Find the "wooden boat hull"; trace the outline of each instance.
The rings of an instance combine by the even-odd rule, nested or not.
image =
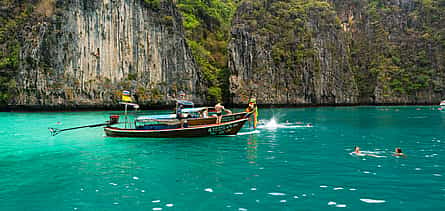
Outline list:
[[[216,124],[217,117],[208,117],[206,118],[195,118],[187,119],[187,123],[189,126],[206,125],[212,124]],[[250,114],[247,112],[238,112],[240,113],[236,113],[223,115],[222,114],[221,123],[228,122],[241,119],[243,118],[247,118]]]
[[[111,127],[105,127],[104,130],[107,136],[114,137],[133,137],[156,138],[167,138],[190,137],[200,137],[222,135],[236,135],[241,128],[248,119],[246,118],[237,120],[231,121],[219,124],[214,124],[194,126],[185,128],[166,129],[160,130],[148,130],[134,129],[130,129]]]

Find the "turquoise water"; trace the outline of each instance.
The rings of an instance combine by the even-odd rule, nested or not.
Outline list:
[[[105,137],[102,128],[92,128],[64,132],[54,137],[48,135],[47,127],[63,128],[104,122],[111,112],[41,113],[0,113],[0,210],[218,210],[319,210],[338,209],[361,210],[445,210],[445,112],[437,111],[438,107],[413,106],[409,107],[347,107],[323,108],[261,109],[259,119],[265,123],[256,130],[244,128],[238,136],[184,139],[138,139]],[[355,145],[381,157],[358,157],[350,154]],[[407,155],[406,159],[390,156],[395,147],[401,147]],[[270,123],[273,117],[277,124]],[[311,122],[312,127],[304,126]]]

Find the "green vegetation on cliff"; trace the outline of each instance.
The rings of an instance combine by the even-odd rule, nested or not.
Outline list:
[[[7,104],[12,94],[16,84],[15,77],[17,75],[20,61],[20,39],[17,32],[23,28],[23,24],[26,22],[33,10],[33,6],[25,1],[20,1],[21,3],[11,0],[2,0],[0,3],[1,16],[0,17],[0,85],[0,104]]]
[[[236,9],[237,0],[178,0],[177,5],[183,16],[183,22],[186,32],[187,43],[192,50],[193,55],[203,74],[206,84],[209,88],[206,94],[209,101],[221,101],[223,97],[228,95],[228,79],[227,58],[227,47],[230,37],[231,21]]]
[[[375,97],[374,89],[378,89],[382,101],[390,102],[395,98],[402,97],[414,99],[419,93],[440,93],[445,91],[444,76],[444,67],[443,63],[445,42],[444,16],[445,12],[445,1],[423,0],[414,0],[401,5],[382,0],[370,0],[366,2],[361,2],[350,6],[364,9],[362,13],[364,18],[357,18],[351,19],[350,24],[352,37],[351,44],[352,53],[351,57],[353,62],[362,99],[367,99]]]
[[[312,43],[316,35],[313,26],[310,25],[311,20],[316,19],[319,27],[335,29],[337,19],[329,3],[315,0],[310,1],[304,0],[280,0],[276,1],[258,0],[243,1],[252,6],[252,13],[241,14],[240,18],[246,20],[252,33],[257,34],[262,37],[265,37],[271,46],[272,56],[276,66],[287,72],[298,71],[298,69],[303,69],[305,65],[308,65],[308,59],[312,62],[318,62],[314,56],[316,52]],[[311,67],[316,71],[319,67],[317,64]],[[296,85],[299,85],[299,80],[295,80]],[[329,33],[327,30],[325,33]]]

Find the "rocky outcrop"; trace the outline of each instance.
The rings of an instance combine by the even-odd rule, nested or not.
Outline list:
[[[250,96],[257,96],[259,104],[312,105],[364,104],[394,104],[437,103],[445,97],[445,7],[443,1],[391,0],[338,1],[328,0],[256,0],[226,1],[222,4],[212,4],[213,1],[182,1],[178,4],[186,18],[184,24],[188,27],[189,43],[194,49],[192,54],[185,39],[182,19],[176,7],[176,1],[168,0],[27,0],[0,2],[0,104],[75,107],[79,106],[108,107],[119,102],[121,90],[130,90],[139,104],[170,104],[177,91],[184,90],[192,100],[201,105],[230,96],[227,100],[237,104],[244,104]],[[238,9],[231,23],[231,37],[226,33],[229,27],[228,20],[236,4]],[[228,86],[230,95],[225,91]]]
[[[344,2],[332,1],[332,4],[341,20],[343,30],[350,36],[351,56],[359,84],[361,103],[395,103],[399,104],[432,103],[437,104],[445,95],[445,70],[444,63],[445,19],[443,15],[445,11],[445,5],[439,1],[393,0],[389,1],[348,1]]]
[[[230,89],[234,103],[244,103],[249,96],[256,95],[260,103],[269,104],[394,104],[437,103],[445,97],[444,42],[445,32],[444,19],[445,5],[437,1],[393,0],[389,1],[311,1],[293,0],[289,1],[245,0],[240,6],[233,22],[232,40],[229,46]]]
[[[345,36],[336,24],[335,14],[329,13],[329,7],[317,7],[317,5],[305,5],[297,1],[287,4],[271,3],[267,8],[263,8],[267,1],[262,2],[246,1],[239,8],[234,23],[232,33],[233,37],[229,47],[229,67],[231,71],[230,84],[235,103],[244,103],[249,96],[256,96],[261,104],[347,104],[356,103],[358,98],[358,92],[349,57],[349,47]],[[284,10],[281,14],[275,10]],[[302,9],[295,12],[291,11],[295,9]]]
[[[159,4],[152,4],[148,1],[136,0],[71,0],[69,1],[55,1],[49,6],[53,13],[46,17],[28,24],[22,32],[24,44],[20,52],[21,61],[19,70],[15,97],[10,99],[10,104],[65,105],[107,105],[116,103],[119,99],[122,90],[131,90],[139,104],[145,104],[152,103],[169,103],[178,90],[183,90],[194,100],[199,103],[203,101],[200,93],[203,89],[200,75],[184,38],[181,17],[172,1],[163,1]]]

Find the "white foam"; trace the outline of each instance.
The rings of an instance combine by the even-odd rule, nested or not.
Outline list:
[[[300,197],[296,196],[293,196],[293,198],[298,199]]]
[[[166,204],[167,207],[173,207],[175,205],[171,204]]]
[[[154,208],[151,210],[162,210],[162,208]]]
[[[145,192],[145,190],[141,190],[141,192]]]
[[[327,188],[329,186],[323,185],[321,185],[320,188]]]
[[[416,172],[417,171],[423,170],[420,168],[415,168]]]
[[[327,205],[336,205],[336,202],[331,201],[327,203],[329,204]]]
[[[247,211],[247,209],[245,208],[240,208],[237,210],[242,211]]]
[[[159,200],[153,200],[152,203],[159,203],[161,201]]]
[[[333,190],[343,190],[345,188],[341,187],[335,187],[337,188],[333,188]]]
[[[255,188],[251,188],[250,190],[254,191],[258,189]]]
[[[369,199],[360,199],[360,201],[362,201],[366,203],[384,203],[387,201],[383,200]]]
[[[286,200],[280,200],[280,203],[286,203],[288,201]]]
[[[352,188],[348,189],[351,191],[356,191],[358,189]]]
[[[270,194],[268,195],[279,196],[283,196],[287,194],[283,193],[272,192],[267,194]]]
[[[269,129],[286,128],[303,128],[314,127],[310,124],[300,125],[297,123],[298,124],[286,123],[281,123],[283,124],[277,123],[277,122],[275,118],[273,118],[267,122],[263,122],[266,123],[257,127],[260,128]]]
[[[439,177],[443,175],[439,174],[433,174],[433,176],[436,176]]]
[[[348,206],[345,204],[337,204],[336,207],[343,208]]]
[[[115,205],[116,205],[120,204],[117,202],[112,203]]]
[[[109,183],[110,185],[117,186],[119,184],[113,183]]]
[[[241,132],[237,133],[238,137],[240,135],[242,135],[257,134],[261,132],[258,130],[253,130],[255,131],[245,132]]]
[[[212,192],[213,192],[213,189],[209,188],[207,188],[203,191]]]
[[[135,180],[139,180],[139,178],[135,176],[135,177],[132,178]]]
[[[243,195],[245,193],[240,192],[236,192],[233,194],[238,195]]]

